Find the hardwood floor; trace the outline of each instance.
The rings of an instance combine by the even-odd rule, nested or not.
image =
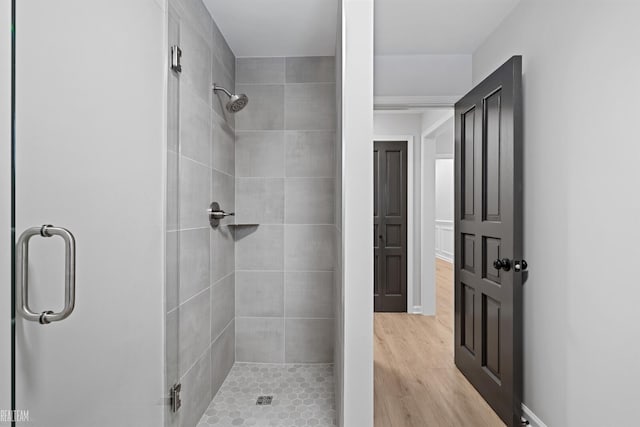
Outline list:
[[[453,268],[453,264],[436,258],[436,319],[453,334],[454,326],[454,288],[453,283],[454,279]]]
[[[505,426],[499,418],[454,365],[453,354],[453,269],[450,263],[437,260],[436,267],[437,293],[436,316],[426,316],[401,313],[374,313],[374,364],[375,368],[374,385],[374,411],[375,427],[432,427],[449,426],[492,427]]]

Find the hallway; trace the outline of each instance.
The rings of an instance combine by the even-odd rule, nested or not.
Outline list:
[[[453,356],[453,269],[451,264],[438,259],[436,263],[437,316],[425,316],[402,313],[374,313],[374,367],[374,407],[375,427],[425,427],[456,426],[485,427],[505,426],[499,418],[454,365]]]

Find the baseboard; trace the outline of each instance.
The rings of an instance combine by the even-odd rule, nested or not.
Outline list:
[[[453,263],[454,261],[452,256],[450,257],[446,255],[438,253],[436,253],[436,258],[440,259],[444,261],[446,261],[450,263]]]
[[[422,306],[418,305],[414,306],[413,307],[410,312],[410,313],[415,314],[422,314]]]
[[[540,420],[526,405],[522,404],[522,408],[523,416],[527,421],[529,421],[531,427],[547,427],[545,423]]]

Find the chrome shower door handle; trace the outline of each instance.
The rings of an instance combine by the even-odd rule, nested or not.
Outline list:
[[[17,308],[21,315],[27,320],[47,324],[65,319],[73,312],[75,305],[75,267],[76,247],[74,235],[67,229],[50,225],[44,225],[40,227],[33,227],[26,230],[20,235],[17,244],[16,258]],[[36,235],[43,237],[61,236],[65,243],[65,305],[61,312],[45,311],[38,313],[33,311],[29,305],[29,282],[28,275],[29,253],[29,240]]]

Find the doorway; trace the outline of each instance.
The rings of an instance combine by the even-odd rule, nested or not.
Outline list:
[[[522,258],[522,218],[521,57],[515,55],[455,104],[455,129],[447,139],[455,139],[454,166],[437,158],[436,127],[423,133],[424,146],[422,172],[424,191],[430,187],[424,179],[434,175],[434,198],[422,197],[423,207],[431,200],[433,204],[423,212],[423,250],[431,244],[438,248],[439,258],[424,261],[427,268],[433,261],[437,268],[436,281],[423,270],[423,279],[433,280],[439,313],[428,317],[415,316],[393,317],[386,313],[376,313],[374,320],[375,341],[374,362],[374,416],[377,427],[401,423],[415,425],[462,425],[469,419],[477,420],[479,425],[521,425],[522,310],[522,276],[528,265]],[[454,264],[449,263],[446,249],[451,247],[439,232],[430,242],[425,237],[425,221],[431,208],[436,212],[432,224],[438,229],[438,217],[452,220],[455,243]],[[455,169],[455,182],[452,187],[450,173]],[[456,320],[449,320],[453,311]],[[455,203],[452,216],[450,204]],[[473,409],[469,402],[478,403]],[[453,186],[454,198],[449,194]]]
[[[423,426],[465,425],[472,419],[477,421],[477,425],[499,426],[504,424],[454,364],[454,278],[453,227],[453,176],[454,128],[452,108],[434,108],[423,112],[422,129],[417,130],[419,138],[413,149],[416,153],[416,176],[410,184],[416,191],[409,190],[408,200],[418,206],[415,227],[419,250],[414,258],[420,273],[415,275],[415,287],[416,301],[421,301],[421,310],[408,313],[384,312],[377,311],[374,317],[374,427],[402,425]],[[411,133],[411,128],[394,128],[393,131]],[[374,162],[374,180],[379,175]],[[374,195],[375,207],[380,203]],[[376,233],[374,242],[380,237]]]

